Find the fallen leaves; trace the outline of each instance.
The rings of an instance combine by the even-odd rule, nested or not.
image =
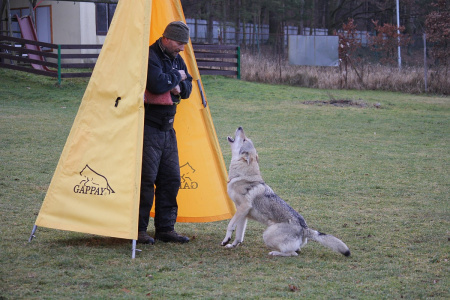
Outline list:
[[[296,286],[291,284],[289,284],[289,287],[290,291],[295,292],[299,290],[300,289]]]

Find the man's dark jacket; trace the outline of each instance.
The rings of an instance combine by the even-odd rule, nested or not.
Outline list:
[[[162,94],[173,89],[179,84],[181,91],[180,93],[181,99],[186,99],[190,96],[192,89],[192,77],[188,72],[185,62],[179,54],[173,59],[163,52],[161,46],[161,38],[149,47],[148,71],[147,80],[147,90],[155,94]],[[176,105],[157,105],[145,104],[145,113],[147,118],[149,115],[162,116],[174,116],[176,112]],[[187,76],[185,80],[181,82],[181,74],[176,70],[184,70]],[[171,95],[174,103],[180,102],[178,95]]]

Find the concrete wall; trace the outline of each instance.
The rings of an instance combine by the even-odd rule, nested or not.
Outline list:
[[[79,44],[81,40],[80,25],[80,3],[63,2],[51,1],[44,1],[39,5],[51,5],[52,23],[52,27],[53,43],[58,44]]]
[[[80,3],[80,34],[81,32],[80,41],[81,44],[103,44],[106,36],[100,36],[96,35],[96,26],[95,3]]]

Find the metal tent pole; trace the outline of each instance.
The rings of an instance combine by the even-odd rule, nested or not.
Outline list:
[[[28,241],[31,242],[32,240],[32,239],[36,236],[34,235],[37,229],[37,226],[35,225],[34,224],[31,235],[30,236]]]
[[[135,259],[136,247],[136,240],[132,240],[132,259]]]
[[[132,259],[135,259],[135,256],[136,252],[140,252],[143,250],[137,249],[136,250],[136,246],[137,240],[132,240]]]

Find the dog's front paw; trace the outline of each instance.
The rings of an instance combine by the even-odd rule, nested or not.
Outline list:
[[[223,246],[227,245],[227,243],[232,239],[230,238],[226,238],[221,242],[221,246]]]
[[[228,248],[235,248],[240,245],[241,245],[241,242],[237,242],[236,239],[234,242],[226,245],[225,247]]]

